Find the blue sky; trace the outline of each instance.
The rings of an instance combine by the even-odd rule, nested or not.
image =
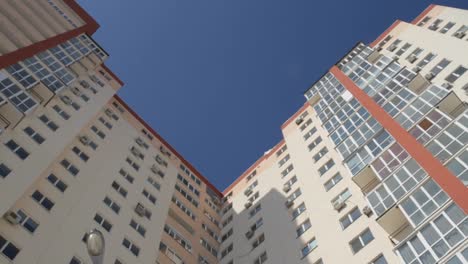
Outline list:
[[[97,20],[101,27],[94,37],[111,56],[106,63],[126,84],[119,93],[124,100],[221,191],[282,138],[280,127],[305,101],[302,93],[341,57],[359,41],[369,43],[397,19],[409,22],[434,1],[416,0],[394,0],[390,1],[360,0],[325,1],[309,0],[286,1],[274,0],[160,0],[125,1],[121,0],[78,0],[80,4]],[[468,9],[468,1],[464,0],[436,1],[438,4]]]

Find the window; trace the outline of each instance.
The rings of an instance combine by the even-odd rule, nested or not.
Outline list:
[[[123,169],[120,169],[119,172],[120,175],[126,179],[129,183],[133,183],[134,181],[134,177],[132,176],[127,172]]]
[[[310,220],[309,219],[305,220],[303,223],[302,222],[296,230],[296,234],[298,238],[299,237],[308,230],[311,226]]]
[[[432,53],[428,53],[417,65],[420,69],[427,65],[430,62],[436,57],[436,55]]]
[[[254,195],[249,198],[248,201],[252,203],[257,199],[259,198],[259,195],[260,197],[258,190]]]
[[[131,166],[137,171],[139,170],[140,166],[134,161],[128,157],[127,156],[126,161],[130,166]]]
[[[297,218],[300,215],[305,211],[306,211],[306,207],[304,203],[304,202],[302,203],[292,211],[292,215],[293,219]]]
[[[290,158],[290,156],[288,153],[286,156],[279,161],[279,167],[280,167],[286,163]]]
[[[267,252],[265,251],[262,253],[254,260],[253,264],[261,264],[266,263],[267,259],[268,259],[267,254]]]
[[[443,34],[447,33],[447,32],[456,24],[452,22],[448,22],[439,32]]]
[[[186,187],[198,197],[200,196],[200,194],[199,190],[195,187],[185,178],[182,175],[178,174],[177,177],[179,181],[183,183]]]
[[[398,56],[400,56],[409,49],[412,45],[409,43],[405,43],[395,54]]]
[[[89,158],[89,156],[78,148],[79,147],[74,146],[72,149],[72,152],[76,154],[79,158],[85,162],[87,162]]]
[[[124,197],[128,196],[127,195],[127,190],[123,188],[120,184],[115,181],[113,181],[112,185],[111,183],[112,188],[118,192],[118,193]]]
[[[396,39],[392,44],[387,47],[388,52],[389,51],[393,51],[396,50],[396,49],[401,42],[401,40],[400,39]]]
[[[20,251],[20,249],[13,244],[13,243],[9,241],[1,235],[0,236],[0,251],[2,255],[9,259],[13,261],[17,255]]]
[[[349,199],[350,196],[351,198],[351,192],[347,188],[336,197],[332,200],[332,204],[339,200],[342,202],[344,202]]]
[[[107,121],[104,117],[100,116],[102,117],[99,117],[98,119],[104,126],[110,130],[113,127],[111,123]]]
[[[42,114],[44,115],[39,116],[39,120],[45,124],[50,130],[55,131],[58,129],[58,125],[53,121],[49,119],[46,115]]]
[[[93,126],[95,125],[91,126],[91,130],[102,139],[104,139],[106,135],[105,134],[104,132],[103,132],[95,126]]]
[[[259,203],[257,206],[250,211],[249,212],[249,218],[251,218],[258,213],[261,209],[261,205]]]
[[[253,241],[252,246],[252,250],[256,248],[262,243],[264,242],[265,238],[265,236],[263,232],[262,234],[261,234]]]
[[[421,27],[425,25],[431,18],[432,17],[427,16],[423,18],[417,25],[417,26],[421,26]]]
[[[133,255],[138,256],[139,254],[140,248],[137,246],[132,242],[126,238],[124,238],[122,242],[122,245],[130,251]]]
[[[326,191],[328,191],[335,186],[342,180],[342,176],[338,173],[337,172],[331,179],[324,183],[324,188],[325,186]]]
[[[290,187],[294,185],[293,184],[297,182],[297,177],[295,176],[291,177],[284,185],[286,185]]]
[[[142,225],[137,223],[136,221],[132,219],[130,222],[130,226],[135,230],[142,236],[145,237],[146,231],[146,230]]]
[[[79,173],[79,169],[68,161],[67,159],[63,159],[60,163],[64,168],[74,176],[75,176]]]
[[[311,151],[320,143],[322,142],[322,138],[320,136],[318,137],[312,142],[308,145],[308,150]]]
[[[313,250],[318,246],[315,238],[313,238],[309,241],[308,241],[302,249],[301,251],[303,259],[305,257]]]
[[[314,163],[315,162],[316,162],[320,160],[324,155],[328,153],[328,149],[325,147],[323,147],[318,153],[313,156]]]
[[[28,152],[13,140],[9,140],[9,141],[5,143],[5,146],[18,156],[20,159],[24,160],[29,156],[29,152]]]
[[[183,237],[174,229],[168,225],[165,225],[164,228],[165,233],[169,235],[172,238],[185,249],[189,252],[192,252],[192,247],[189,241],[187,240]]]
[[[27,89],[32,87],[39,82],[21,65],[22,64],[16,63],[5,68],[11,76],[13,76],[23,87]]]
[[[466,32],[468,32],[468,26],[464,25],[463,25],[452,35],[455,37],[460,38],[458,39],[462,39],[466,36]]]
[[[293,201],[299,197],[302,193],[300,189],[301,188],[299,188],[295,190],[292,194],[288,196],[287,200],[289,201]]]
[[[67,188],[68,186],[61,180],[53,174],[50,174],[47,178],[48,181],[53,185],[60,191],[63,193]]]
[[[221,252],[221,259],[227,256],[233,249],[233,244],[231,243],[230,245]]]
[[[160,189],[160,185],[154,178],[150,177],[148,177],[147,179],[147,183],[148,182],[155,188],[159,191]]]
[[[175,253],[175,251],[171,248],[170,248],[165,244],[161,242],[159,246],[159,250],[164,254],[171,260],[175,263],[180,264],[178,263],[182,264],[184,263],[181,257]]]
[[[303,137],[305,141],[306,140],[308,139],[317,132],[317,128],[315,127],[311,128]]]
[[[218,253],[216,249],[205,240],[202,238],[200,238],[200,244],[209,252],[215,257],[217,257]],[[223,253],[222,256],[223,258]]]
[[[145,156],[144,155],[137,147],[133,146],[132,146],[130,150],[133,155],[141,160],[143,160]]]
[[[204,223],[202,223],[202,227],[214,240],[219,241],[219,238],[215,231],[214,231],[210,228],[209,227],[209,226]]]
[[[142,193],[151,203],[156,204],[156,197],[148,192],[146,189],[143,189]]]
[[[176,204],[179,209],[180,209],[187,215],[194,220],[196,219],[196,215],[186,206],[179,200],[174,196],[172,198],[172,202]]]
[[[248,177],[247,175],[247,182],[248,182],[255,177],[257,173],[255,169]]]
[[[302,125],[301,124],[300,131],[304,131],[311,123],[312,125],[312,121],[313,120],[309,119]]]
[[[230,228],[226,233],[222,235],[221,239],[221,243],[228,239],[233,233],[233,228]]]
[[[0,177],[5,178],[11,173],[11,169],[5,164],[4,163],[0,163]]]
[[[121,206],[117,204],[117,203],[113,201],[108,197],[106,196],[103,201],[104,203],[105,204],[113,211],[117,214],[119,214]]]
[[[38,104],[28,93],[20,88],[12,81],[3,74],[0,74],[0,91],[17,109],[23,113],[29,112],[33,108]]]
[[[369,229],[367,229],[365,230],[355,238],[349,242],[351,248],[353,253],[355,254],[358,252],[368,244],[374,239],[373,235]]]
[[[176,183],[175,188],[179,193],[180,193],[190,202],[196,207],[198,207],[199,203],[197,200],[196,200],[183,189],[178,185]]]
[[[320,166],[318,173],[319,171],[320,176],[324,175],[324,174],[332,168],[335,164],[333,160],[331,159],[325,163],[321,168]]]
[[[44,208],[48,211],[49,211],[53,208],[54,204],[51,200],[43,195],[40,191],[36,190],[31,196],[33,200],[34,200],[37,202]]]
[[[385,258],[381,253],[380,255],[369,263],[370,264],[388,264],[388,263]]]
[[[20,225],[26,230],[31,233],[34,233],[37,228],[40,225],[22,210],[21,209],[17,211],[17,213],[20,218],[19,225]]]
[[[94,221],[104,228],[107,232],[110,232],[112,228],[112,224],[101,216],[101,215],[97,213],[94,217]]]
[[[439,29],[439,25],[441,24],[443,20],[441,19],[437,19],[427,28],[433,31],[435,31]]]
[[[435,76],[437,75],[451,63],[452,62],[446,59],[442,59],[439,63],[432,68],[430,72]]]
[[[445,80],[451,83],[453,83],[467,71],[467,68],[463,67],[464,66],[459,66],[450,74],[445,78]]]
[[[281,172],[282,178],[283,178],[288,175],[288,173],[292,171],[294,167],[293,166],[291,163],[286,169]]]
[[[204,210],[203,214],[204,212],[204,214],[214,225],[219,227],[219,222],[205,210]]]
[[[340,222],[342,229],[345,229],[353,223],[362,215],[358,207],[354,207],[350,212],[340,219]]]
[[[277,152],[276,155],[278,157],[287,150],[287,145],[282,146]]]
[[[222,227],[224,228],[225,227],[230,223],[231,223],[233,219],[233,215],[229,215],[222,223]],[[251,217],[250,215],[249,217]]]
[[[23,131],[38,144],[42,144],[45,140],[41,135],[32,128],[29,126],[25,128],[24,129]]]
[[[58,105],[54,105],[52,108],[62,119],[67,120],[70,118],[70,115],[65,111]]]

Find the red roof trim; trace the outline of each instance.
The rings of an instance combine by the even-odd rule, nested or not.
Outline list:
[[[116,81],[122,86],[124,85],[123,81],[121,81],[121,79],[115,75],[113,71],[112,71],[104,64],[102,64],[101,67]]]
[[[223,195],[227,195],[229,191],[233,190],[232,189],[252,172],[253,172],[260,163],[267,159],[281,147],[283,146],[285,142],[283,138],[279,143],[272,148],[269,153],[264,155],[260,158],[252,165],[232,183],[223,191]]]
[[[437,6],[433,4],[432,4],[430,5],[419,15],[410,23],[415,24],[416,24],[421,20],[435,7]]]
[[[389,34],[395,27],[399,25],[402,21],[398,20],[396,20],[396,21],[392,23],[392,25],[385,30],[382,34],[380,34],[378,38],[373,41],[373,42],[368,45],[372,47],[374,47],[375,46]]]
[[[462,182],[454,175],[437,159],[433,156],[431,152],[420,143],[410,134],[394,119],[370,97],[336,66],[333,66],[330,71],[343,85],[361,104],[395,139],[429,175],[453,200],[457,204],[463,209],[465,213],[468,213],[468,190]]]
[[[161,136],[147,123],[135,112],[133,111],[131,107],[126,104],[118,95],[114,95],[114,99],[117,101],[136,119],[151,133],[166,147],[175,155],[180,159],[182,163],[202,181],[211,189],[214,190],[222,199],[223,194],[213,185],[194,167],[180,154]]]
[[[89,15],[76,1],[72,0],[63,0],[63,2],[69,6],[85,23],[85,32],[89,35],[91,35],[95,33],[99,27],[99,25],[94,18]]]

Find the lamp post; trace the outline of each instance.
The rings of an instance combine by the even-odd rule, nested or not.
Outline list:
[[[102,232],[96,229],[93,229],[87,233],[86,243],[87,249],[93,263],[94,264],[104,264],[103,260],[105,248],[105,241]]]

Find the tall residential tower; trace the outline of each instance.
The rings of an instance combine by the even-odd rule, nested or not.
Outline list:
[[[0,2],[0,171],[0,263],[74,264],[91,263],[86,247],[86,233],[95,227],[103,232],[106,244],[104,259],[106,264],[154,263],[197,264],[376,263],[468,263],[468,72],[468,10],[431,5],[411,23],[397,21],[371,44],[358,43],[305,92],[306,103],[280,127],[284,138],[261,157],[222,193],[131,109],[116,93],[124,84],[104,64],[109,54],[91,37],[99,25],[73,0],[26,0]]]

